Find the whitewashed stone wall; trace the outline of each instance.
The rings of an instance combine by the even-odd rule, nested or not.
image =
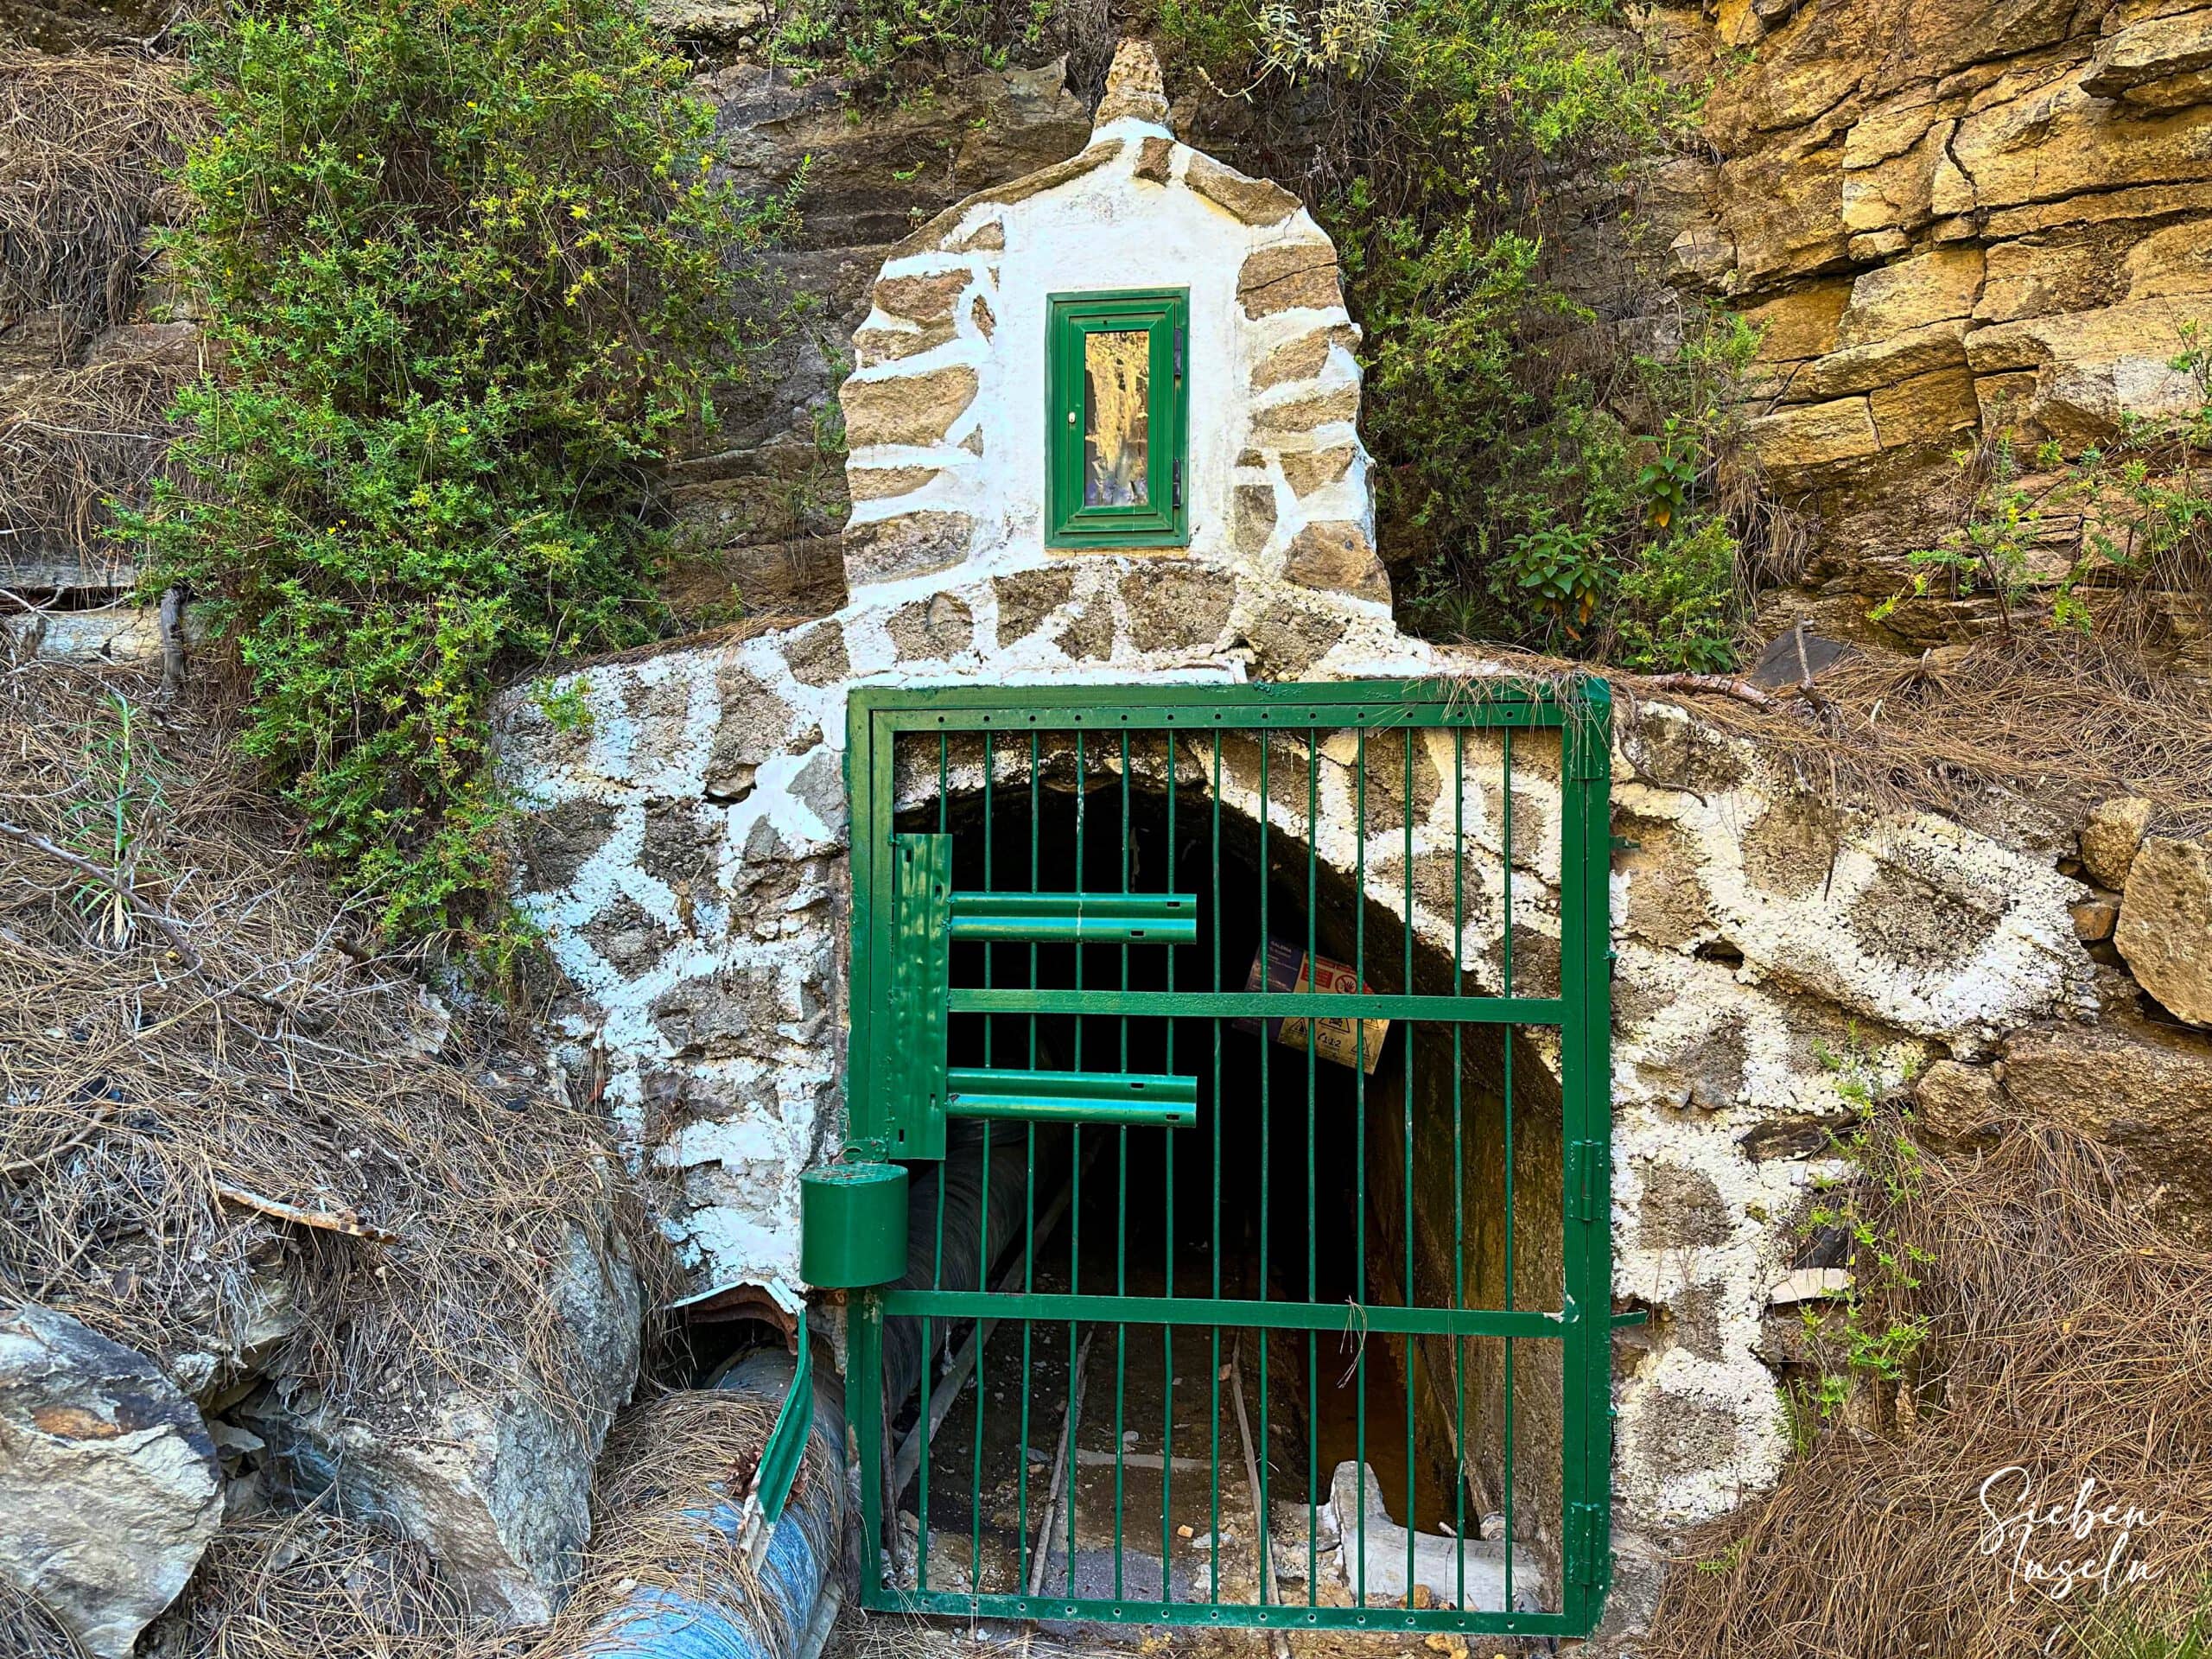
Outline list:
[[[1371,575],[1320,581],[1295,549],[1314,523],[1366,529],[1365,459],[1354,435],[1357,385],[1333,270],[1308,277],[1312,303],[1233,316],[1224,335],[1257,378],[1293,345],[1315,363],[1235,413],[1194,402],[1194,545],[1183,556],[1046,555],[1039,535],[1039,458],[1010,454],[1043,398],[1040,365],[1007,343],[1044,332],[1038,301],[1058,256],[1017,257],[1042,227],[1206,223],[1221,245],[1213,271],[1160,266],[1097,272],[1093,285],[1175,282],[1230,283],[1271,250],[1325,249],[1307,219],[1249,181],[1250,215],[1218,205],[1205,159],[1166,142],[1141,83],[1135,115],[1112,112],[1076,161],[953,209],[887,263],[846,404],[853,427],[852,599],[836,614],[782,631],[582,670],[509,701],[502,765],[528,804],[517,890],[566,980],[553,1012],[559,1055],[617,1116],[632,1154],[680,1186],[668,1224],[702,1294],[750,1287],[799,1305],[798,1173],[840,1142],[849,893],[842,747],[847,695],[856,684],[1337,678],[1503,671],[1398,633]],[[1765,757],[1676,708],[1624,707],[1617,723],[1615,831],[1638,844],[1615,861],[1615,1293],[1656,1313],[1617,1368],[1618,1624],[1637,1624],[1676,1533],[1771,1482],[1786,1447],[1767,1338],[1802,1241],[1795,1223],[1848,1103],[1838,1055],[1896,1079],[1935,1059],[1986,1061],[2007,1031],[2092,1008],[2091,970],[2067,910],[2085,891],[2036,856],[1935,817],[1886,818],[1820,805]],[[1484,798],[1495,759],[1468,741],[1468,835],[1496,855],[1504,812],[1515,813],[1516,938],[1557,942],[1558,782],[1541,764],[1517,766],[1511,804]],[[1416,859],[1441,864],[1452,844],[1451,749],[1431,743],[1416,776]],[[1503,925],[1494,894],[1475,884],[1462,953],[1478,961]],[[1450,906],[1416,868],[1415,930],[1449,950]],[[863,388],[895,384],[939,414],[905,429]],[[1264,445],[1274,408],[1319,397],[1331,412]],[[1405,872],[1382,859],[1369,864],[1371,902],[1401,913]],[[1302,459],[1344,451],[1342,476],[1309,488]],[[1263,479],[1274,513],[1238,521],[1238,497]],[[1302,802],[1272,807],[1280,833],[1302,833]],[[1257,813],[1249,783],[1231,781],[1227,809]],[[1322,859],[1349,870],[1351,847],[1324,844]]]

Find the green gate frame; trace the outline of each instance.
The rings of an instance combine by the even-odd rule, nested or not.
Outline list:
[[[886,1316],[1341,1331],[1346,1310],[1291,1301],[878,1288],[853,1291],[849,1308],[850,1411],[862,1462],[862,1605],[910,1613],[1224,1627],[1433,1630],[1556,1637],[1588,1636],[1600,1618],[1611,1576],[1611,1192],[1610,690],[1600,678],[1561,684],[1519,681],[1371,680],[1306,683],[861,688],[849,699],[846,779],[851,809],[852,949],[846,1157],[868,1162],[918,1156],[929,1134],[897,1102],[930,1087],[931,1058],[913,1046],[914,1028],[938,1033],[934,1077],[943,1079],[945,1012],[1052,1011],[1078,996],[1086,1013],[1160,1015],[1169,997],[1179,1017],[1329,1014],[1341,1017],[1557,1027],[1561,1037],[1564,1305],[1558,1312],[1367,1306],[1360,1311],[1370,1332],[1554,1339],[1563,1344],[1562,1596],[1559,1612],[1134,1600],[902,1590],[884,1583],[882,1338]],[[951,991],[938,1008],[917,1007],[894,933],[894,745],[900,735],[1315,729],[1556,728],[1561,732],[1561,979],[1557,997],[1258,992]],[[942,858],[944,836],[909,836],[908,857]]]

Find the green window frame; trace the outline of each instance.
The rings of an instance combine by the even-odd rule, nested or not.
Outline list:
[[[1187,441],[1188,425],[1188,289],[1178,289],[1049,296],[1047,329],[1047,546],[1057,548],[1111,548],[1189,544]],[[1147,335],[1146,500],[1135,503],[1086,505],[1085,486],[1090,406],[1087,353],[1091,335],[1140,332]]]

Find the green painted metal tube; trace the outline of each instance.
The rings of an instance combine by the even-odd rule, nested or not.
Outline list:
[[[950,929],[952,938],[970,940],[1058,943],[1191,944],[1197,938],[1198,901],[1191,893],[954,892],[950,896]]]
[[[890,1283],[906,1273],[907,1263],[908,1172],[899,1165],[856,1162],[812,1167],[801,1173],[802,1229],[801,1275],[812,1286],[826,1288],[859,1288]]]
[[[955,1069],[950,1071],[947,1110],[952,1116],[976,1118],[1112,1124],[1175,1128],[1192,1126],[1196,1120],[1196,1078],[1164,1074],[1152,1074]]]

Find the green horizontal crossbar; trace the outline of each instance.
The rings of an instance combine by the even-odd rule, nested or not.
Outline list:
[[[1052,943],[1139,943],[1177,944],[1195,943],[1198,906],[1195,895],[1171,893],[1107,893],[973,891],[952,893],[950,901],[949,934],[955,939]]]
[[[1483,1308],[1468,1309],[1277,1300],[1212,1300],[1208,1298],[911,1289],[883,1291],[882,1306],[886,1315],[933,1315],[958,1319],[1232,1328],[1262,1328],[1342,1332],[1559,1339],[1578,1321],[1572,1305],[1566,1313]]]
[[[1189,1127],[1196,1121],[1196,1080],[1193,1077],[1159,1074],[952,1069],[948,1073],[948,1113],[966,1117],[1117,1124],[1175,1128]]]
[[[1562,999],[1302,992],[1246,992],[986,989],[954,988],[948,995],[952,1013],[1125,1015],[1141,1017],[1266,1019],[1313,1016],[1330,1018],[1541,1026],[1563,1025],[1567,1006]]]
[[[1273,1629],[1393,1631],[1446,1630],[1537,1636],[1575,1635],[1587,1630],[1559,1613],[1468,1611],[1444,1608],[1409,1609],[1386,1602],[1375,1593],[1366,1606],[1313,1605],[1300,1598],[1259,1605],[1200,1599],[1170,1603],[906,1590],[870,1586],[865,1605],[880,1610],[987,1618],[1080,1621],[1126,1625],[1162,1624],[1228,1628],[1257,1626]]]

